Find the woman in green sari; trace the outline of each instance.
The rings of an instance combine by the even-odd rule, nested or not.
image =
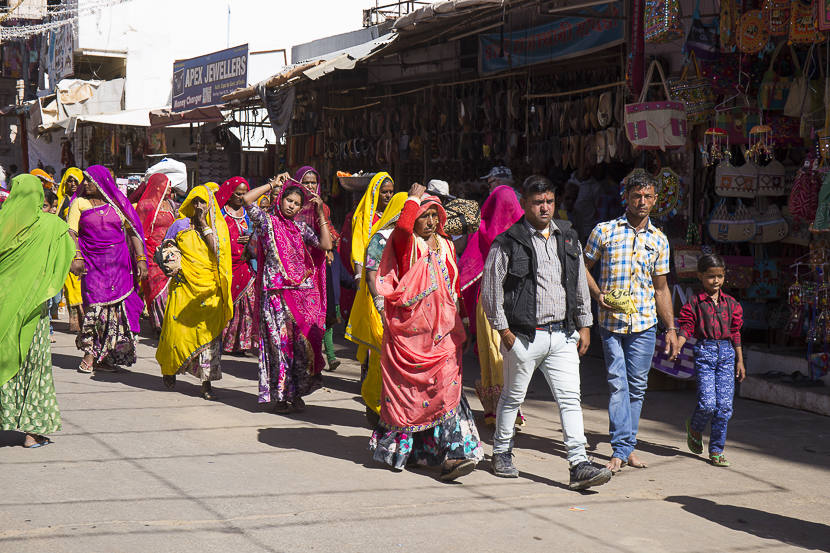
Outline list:
[[[25,431],[24,448],[37,447],[51,443],[45,435],[61,430],[61,422],[53,383],[49,329],[50,316],[47,308],[48,300],[59,292],[68,274],[75,248],[66,223],[55,215],[43,212],[44,191],[39,178],[28,173],[13,178],[11,194],[0,211],[0,429]]]

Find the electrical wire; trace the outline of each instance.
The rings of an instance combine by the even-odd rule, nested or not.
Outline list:
[[[77,29],[79,17],[93,14],[102,9],[130,2],[132,0],[91,0],[81,5],[79,1],[79,6],[47,12],[47,17],[53,20],[35,24],[10,27],[0,27],[0,42],[17,39],[24,39],[35,35],[42,34],[70,25]],[[7,19],[14,19],[12,13],[16,7],[7,11],[0,11],[0,21]],[[53,19],[60,17],[62,19]]]

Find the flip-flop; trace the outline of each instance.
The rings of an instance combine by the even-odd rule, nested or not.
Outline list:
[[[726,460],[725,456],[721,453],[719,454],[710,454],[709,458],[713,465],[717,467],[730,467],[730,462]]]
[[[47,437],[43,437],[43,441],[39,442],[37,442],[34,444],[30,446],[24,446],[24,447],[29,449],[34,448],[36,448],[48,445],[52,443],[50,439]]]
[[[692,453],[698,454],[702,454],[703,450],[703,444],[701,439],[694,438],[694,437],[691,433],[691,418],[688,418],[686,422],[687,436],[687,445],[689,449]]]
[[[85,363],[82,358],[79,366],[78,371],[79,372],[86,374],[91,374],[93,371],[93,364],[91,363]]]
[[[283,401],[278,401],[275,405],[274,412],[277,414],[286,414],[284,415],[290,414],[290,410],[287,402]]]

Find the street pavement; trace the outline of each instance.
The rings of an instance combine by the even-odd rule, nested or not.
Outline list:
[[[192,376],[180,376],[175,391],[165,389],[154,355],[156,341],[146,332],[139,337],[139,363],[119,373],[78,374],[79,357],[64,321],[55,323],[54,375],[64,428],[47,448],[23,449],[21,433],[0,432],[0,552],[34,551],[69,552],[223,551],[444,552],[537,551],[589,552],[830,551],[830,418],[737,398],[725,450],[733,467],[717,469],[685,448],[685,423],[695,402],[693,390],[646,393],[638,450],[651,469],[625,468],[606,485],[581,493],[570,491],[558,412],[544,378],[536,374],[523,409],[528,422],[516,436],[515,462],[521,473],[518,479],[498,479],[489,472],[492,430],[483,425],[481,407],[473,391],[479,365],[470,351],[465,357],[464,388],[478,420],[487,456],[475,472],[454,483],[440,483],[436,469],[407,470],[397,473],[372,460],[367,444],[370,434],[359,393],[359,365],[351,360],[355,350],[340,340],[341,368],[324,376],[324,388],[307,397],[306,413],[276,416],[271,405],[258,404],[256,358],[223,357],[223,379],[213,384],[221,399],[210,403],[198,397],[199,383]],[[601,352],[594,346],[582,363],[584,418],[591,456],[604,465],[611,453],[607,435],[607,389]]]

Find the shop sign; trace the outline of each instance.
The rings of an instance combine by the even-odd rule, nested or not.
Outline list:
[[[485,75],[513,68],[577,57],[620,44],[624,42],[624,30],[619,19],[602,19],[583,16],[563,18],[549,24],[505,34],[503,40],[504,56],[500,57],[500,33],[486,34],[480,35],[480,45],[479,68],[481,74]],[[593,7],[596,11],[606,15],[620,17],[619,1]]]
[[[186,60],[175,61],[173,72],[173,112],[179,112],[207,106],[223,104],[221,97],[240,88],[246,88],[247,82],[248,44]]]

